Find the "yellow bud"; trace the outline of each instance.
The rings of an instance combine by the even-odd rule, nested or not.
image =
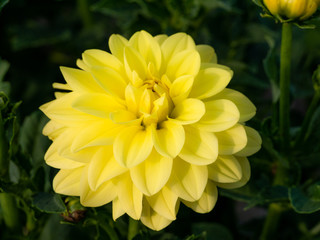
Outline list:
[[[272,15],[279,18],[283,20],[300,20],[300,21],[308,19],[311,15],[315,13],[320,5],[320,0],[264,0],[263,2]]]

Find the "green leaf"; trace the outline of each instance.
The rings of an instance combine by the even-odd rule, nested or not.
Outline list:
[[[66,207],[60,196],[60,195],[52,193],[37,193],[33,198],[33,205],[39,209],[40,211],[50,213],[61,213],[66,211]]]
[[[8,70],[10,66],[9,62],[6,61],[0,58],[0,92],[3,92],[8,96],[10,92],[10,83],[8,82],[4,82],[4,77]]]
[[[205,239],[210,240],[233,240],[233,237],[230,231],[224,226],[220,224],[216,223],[202,222],[198,222],[200,223],[194,223],[192,226],[192,232],[195,234],[202,234],[204,233],[206,237]]]
[[[10,0],[0,0],[0,13],[2,9],[9,1]]]
[[[289,190],[289,196],[291,203],[292,206],[295,211],[299,213],[312,213],[320,210],[320,181],[319,181],[308,187],[306,191],[298,187],[294,187]]]
[[[9,164],[9,173],[10,181],[16,184],[19,182],[20,176],[20,172],[18,166],[12,161],[10,161]]]

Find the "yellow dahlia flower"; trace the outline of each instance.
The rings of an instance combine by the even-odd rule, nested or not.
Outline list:
[[[99,50],[86,50],[77,64],[81,70],[64,67],[60,67],[67,84],[53,83],[54,88],[62,91],[56,93],[56,99],[40,107],[50,120],[42,132],[53,141],[45,156],[46,163],[52,167],[60,169],[53,182],[53,188],[58,193],[66,195],[80,196],[81,205],[95,207],[112,202],[114,220],[125,213],[134,219],[140,219],[148,227],[155,230],[162,229],[175,220],[180,202],[200,213],[205,213],[212,210],[217,200],[217,186],[223,188],[236,188],[245,184],[250,176],[250,167],[246,157],[258,151],[261,144],[261,138],[255,130],[243,124],[255,115],[256,109],[249,99],[239,92],[226,88],[234,73],[227,67],[218,64],[214,49],[206,45],[196,45],[191,37],[184,33],[178,33],[171,36],[159,35],[154,37],[144,31],[136,32],[129,40],[119,35],[112,35],[109,40],[110,53]]]
[[[288,19],[293,20],[301,20],[299,21],[305,20],[315,13],[320,4],[320,0],[263,0],[264,3],[266,7],[267,7],[271,14],[280,18]]]

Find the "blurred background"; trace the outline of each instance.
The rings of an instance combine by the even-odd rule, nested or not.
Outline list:
[[[8,94],[12,102],[22,101],[17,114],[23,130],[38,136],[34,145],[24,143],[25,139],[19,140],[23,150],[41,167],[46,180],[37,189],[44,192],[51,191],[51,179],[55,172],[44,165],[43,156],[49,143],[47,139],[41,136],[41,130],[46,120],[38,110],[39,106],[53,99],[52,82],[64,82],[58,66],[76,67],[76,59],[81,58],[81,53],[88,49],[99,49],[108,51],[108,39],[112,33],[120,34],[128,38],[135,32],[143,29],[155,35],[164,33],[170,35],[181,31],[190,34],[197,44],[208,44],[215,48],[219,63],[231,67],[234,71],[234,77],[229,87],[240,91],[250,98],[257,108],[257,116],[248,123],[258,129],[267,117],[273,114],[274,104],[278,99],[278,66],[281,25],[268,18],[260,18],[261,9],[250,0],[29,0],[0,0],[0,89]],[[284,198],[282,189],[261,192],[262,186],[270,186],[272,181],[272,165],[259,157],[265,152],[261,151],[258,155],[251,158],[253,173],[252,179],[247,187],[238,191],[221,191],[217,205],[210,214],[202,215],[194,213],[182,205],[177,220],[160,234],[156,235],[159,239],[182,239],[191,234],[199,234],[206,228],[208,239],[257,239],[266,214],[267,195],[272,199]],[[292,85],[290,90],[292,97],[292,130],[301,123],[313,93],[311,77],[320,61],[320,20],[316,18],[313,23],[319,26],[314,30],[302,30],[294,26],[292,64]],[[86,230],[76,225],[60,225],[61,217],[56,214],[35,213],[44,219],[42,226],[45,230],[40,230],[40,239],[90,239]],[[285,215],[281,224],[283,231],[279,233],[279,239],[293,239],[318,221],[320,214],[300,215],[291,212]],[[102,234],[92,239],[101,239]],[[110,211],[110,207],[106,207],[106,212]],[[302,174],[301,178],[307,177]]]

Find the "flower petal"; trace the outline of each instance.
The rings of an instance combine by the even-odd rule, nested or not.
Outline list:
[[[62,73],[64,78],[73,91],[86,92],[103,92],[103,91],[100,86],[96,83],[91,74],[82,70],[65,67],[60,67],[60,69]]]
[[[205,113],[205,106],[203,102],[197,99],[188,98],[176,105],[172,112],[171,113],[170,118],[175,121],[183,125],[190,124],[194,123],[200,120]]]
[[[146,201],[144,203],[143,211],[141,216],[141,220],[143,224],[153,230],[158,231],[168,226],[172,221],[160,215],[152,209]]]
[[[200,56],[198,52],[194,50],[187,50],[180,52],[173,56],[168,63],[165,75],[173,82],[176,79],[182,76],[186,75],[190,75],[195,76],[198,74],[200,67],[201,59],[200,61]]]
[[[81,190],[80,198],[80,202],[83,206],[92,207],[98,207],[106,204],[110,202],[114,199],[116,198],[116,189],[114,184],[110,181],[106,182],[99,187],[99,188],[94,191],[91,190],[87,181],[91,179],[89,178],[88,177],[88,173],[87,169],[83,171],[82,177],[80,182]]]
[[[121,203],[118,197],[117,197],[113,200],[112,205],[112,212],[113,220],[116,221],[116,219],[120,217],[124,214],[125,214],[125,212],[122,207],[121,204]]]
[[[207,185],[200,199],[196,201],[192,202],[183,201],[184,204],[195,211],[195,212],[202,213],[207,213],[211,211],[214,207],[217,201],[218,195],[218,191],[216,186],[212,181],[208,181]]]
[[[169,158],[173,158],[177,156],[181,150],[185,141],[185,135],[183,127],[179,124],[176,123],[172,121],[164,121],[159,125],[159,129],[156,129],[156,125],[152,125],[152,137],[155,149],[163,156]]]
[[[117,97],[121,99],[124,99],[125,92],[125,88],[127,84],[126,81],[120,73],[113,69],[108,67],[92,67],[91,70],[92,73],[94,78],[97,82],[106,92],[112,96]]]
[[[242,124],[236,124],[235,126],[231,128],[224,131],[215,133],[218,139],[219,147],[219,155],[230,155],[238,152],[244,148],[247,144],[247,137],[246,132]]]
[[[207,45],[196,45],[196,49],[199,53],[201,58],[201,62],[210,62],[217,63],[217,56],[214,49],[211,46]]]
[[[252,128],[247,126],[244,126],[247,136],[248,139],[247,144],[244,149],[243,149],[235,154],[237,156],[244,157],[252,155],[260,150],[262,142],[262,140],[258,132]]]
[[[219,156],[216,162],[208,166],[209,179],[219,183],[227,183],[238,182],[242,177],[242,170],[241,166],[238,161],[234,156],[230,155],[227,155],[223,156]]]
[[[172,84],[170,88],[170,94],[171,98],[175,105],[176,104],[187,98],[191,90],[192,84],[193,86],[194,77],[191,75],[185,75],[176,79]]]
[[[239,122],[244,122],[250,120],[256,113],[256,108],[254,105],[246,96],[239,92],[231,89],[226,88],[218,94],[212,97],[212,99],[227,99],[233,102],[237,107],[240,113],[240,117]]]
[[[202,118],[194,125],[203,130],[211,132],[220,132],[225,130],[233,126],[238,122],[240,115],[239,111],[235,104],[232,101],[224,99],[218,99],[220,100],[215,100],[204,103],[206,111]]]
[[[176,216],[179,206],[178,196],[167,187],[166,186],[162,188],[160,192],[156,194],[146,198],[152,209],[159,214],[164,217],[171,220],[175,220]]]
[[[243,186],[249,181],[251,173],[250,169],[250,165],[248,159],[244,157],[237,157],[237,158],[242,170],[242,177],[238,182],[230,183],[216,183],[217,186],[223,188],[227,189],[231,189],[238,188]]]
[[[223,69],[221,68],[206,68],[202,70],[201,69],[198,75],[196,76],[192,89],[190,93],[190,97],[201,99],[204,99],[212,96],[222,91],[229,83],[232,77],[233,73],[232,71]]]
[[[56,193],[72,196],[80,196],[80,180],[83,173],[84,167],[78,167],[80,168],[72,169],[73,170],[65,169],[61,169],[54,178],[53,183],[53,188]]]
[[[124,53],[124,60],[125,68],[127,75],[129,79],[132,79],[133,74],[132,76],[133,71],[137,73],[141,80],[146,78],[147,69],[147,65],[145,60],[141,54],[135,49],[133,47],[129,47],[129,46],[125,48]]]
[[[46,159],[45,160],[47,165],[48,165],[54,168],[61,169],[73,169],[78,168],[85,165],[85,163],[77,162],[79,161],[74,161],[70,159],[59,156],[58,152],[57,151],[53,151],[51,155],[46,155]]]
[[[142,210],[142,203],[143,195],[141,191],[136,188],[131,179],[129,175],[129,174],[126,173],[117,178],[118,179],[113,182],[115,182],[119,200],[122,208],[131,218],[138,220],[140,219]]]
[[[81,94],[80,96],[76,97],[72,104],[72,108],[88,114],[103,118],[108,118],[110,112],[121,109],[125,109],[125,106],[118,101],[117,100],[117,99],[111,96],[104,94]]]
[[[150,154],[153,146],[151,130],[148,128],[144,129],[140,126],[130,126],[132,127],[125,128],[116,138],[113,146],[114,156],[118,163],[123,166],[129,168],[133,167],[144,161]]]
[[[208,178],[208,173],[207,166],[199,166],[187,163],[178,157],[174,159],[173,164],[172,174],[168,182],[167,186],[176,194],[182,199],[188,201],[195,201],[200,199],[207,184]]]
[[[164,157],[157,153],[154,149],[149,156],[145,161],[131,169],[130,168],[130,173],[132,180],[136,187],[146,195],[148,196],[153,195],[160,191],[160,190],[167,182],[169,178],[171,173],[172,163],[172,159],[170,158]]]
[[[112,55],[116,56],[121,62],[123,62],[124,54],[124,49],[128,44],[128,40],[122,36],[117,34],[114,34],[110,36],[108,44]]]
[[[105,147],[101,147],[97,152],[92,158],[89,164],[88,171],[88,182],[89,186],[92,191],[96,191],[103,183],[129,170],[119,165],[119,163],[114,159],[113,155],[113,151],[112,146],[107,146]]]
[[[182,159],[192,164],[199,165],[207,165],[213,163],[216,159],[218,155],[218,142],[216,136],[213,134],[208,132],[202,131],[193,127],[185,126],[184,128],[186,137],[184,145],[179,155]]]

